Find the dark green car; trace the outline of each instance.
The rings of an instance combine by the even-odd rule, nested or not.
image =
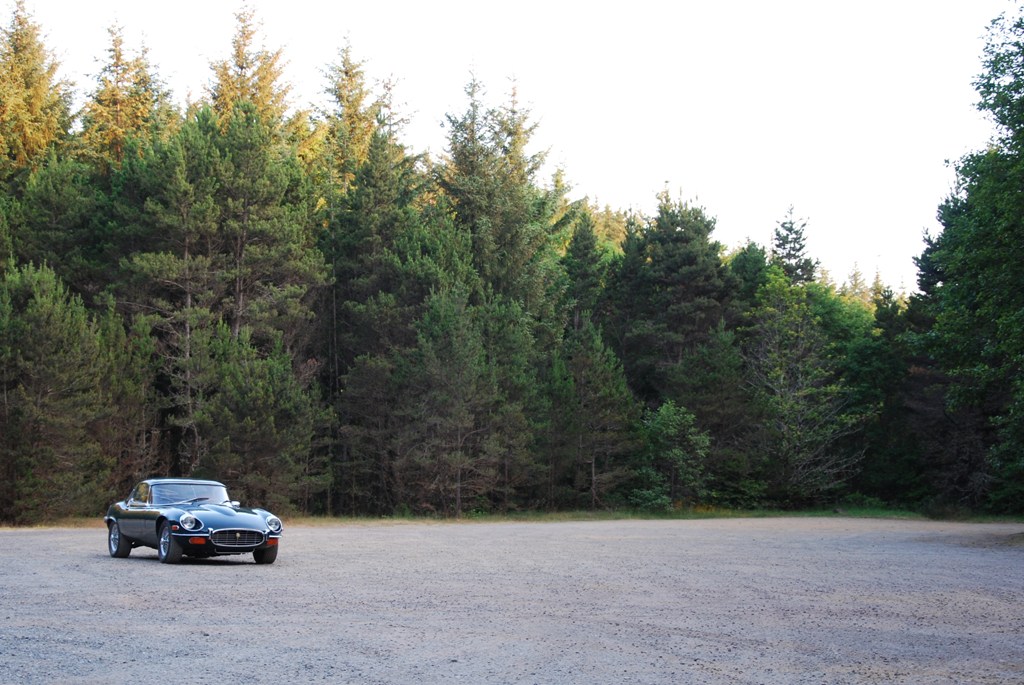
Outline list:
[[[178,563],[183,556],[206,557],[252,553],[256,564],[270,564],[276,560],[283,526],[280,519],[268,511],[257,508],[246,508],[231,500],[224,485],[215,481],[187,479],[156,478],[145,480],[136,485],[129,497],[110,506],[104,518],[108,528],[108,549],[111,557],[126,558],[134,547],[144,546],[156,549],[162,563]]]

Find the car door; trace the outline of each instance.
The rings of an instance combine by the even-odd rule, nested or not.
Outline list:
[[[145,522],[151,517],[152,508],[150,487],[148,483],[139,483],[126,501],[124,510],[121,514],[120,527],[123,534],[131,538],[142,541],[148,538]]]

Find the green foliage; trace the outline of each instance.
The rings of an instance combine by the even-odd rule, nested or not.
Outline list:
[[[658,216],[644,223],[635,222],[627,232],[623,255],[612,286],[613,312],[611,326],[632,388],[647,404],[656,405],[670,399],[689,407],[691,399],[675,381],[680,375],[671,373],[699,350],[719,324],[733,318],[732,301],[734,284],[721,258],[721,245],[711,240],[714,222],[702,209],[673,201],[664,192],[660,197]]]
[[[18,215],[18,233],[17,256],[22,263],[49,264],[65,282],[75,286],[79,292],[96,293],[99,289],[99,280],[102,276],[94,265],[96,253],[104,248],[93,240],[95,218],[102,208],[103,200],[91,168],[87,165],[74,159],[61,158],[51,151],[46,163],[29,174],[26,181]]]
[[[605,345],[596,327],[588,320],[580,329],[571,331],[551,372],[551,391],[552,413],[545,449],[548,455],[546,499],[551,505],[596,508],[610,505],[610,495],[630,477],[629,455],[635,450],[635,439],[632,432],[637,416],[637,407],[627,385],[621,365],[611,349]]]
[[[74,144],[80,156],[89,160],[101,175],[106,176],[122,164],[126,155],[135,152],[131,144],[132,139],[145,140],[171,127],[176,117],[170,102],[170,95],[156,79],[144,49],[139,55],[132,57],[125,52],[122,30],[116,25],[108,29],[110,37],[107,61],[97,76],[95,89],[83,108],[81,115],[81,130]]]
[[[759,293],[757,307],[753,310],[744,348],[748,376],[764,419],[760,450],[767,456],[772,498],[782,502],[797,503],[821,499],[841,487],[862,457],[862,449],[843,440],[859,431],[871,410],[856,403],[837,363],[835,351],[841,339],[838,334],[848,324],[843,315],[848,312],[833,295],[814,286],[794,285],[781,269],[776,268],[769,274],[767,283]]]
[[[211,379],[209,396],[200,405],[195,418],[197,431],[203,438],[206,447],[194,466],[194,473],[229,481],[238,496],[280,511],[290,511],[294,502],[303,501],[325,489],[329,481],[322,468],[310,461],[314,431],[323,419],[312,396],[302,387],[292,371],[291,358],[278,343],[265,357],[254,347],[246,329],[237,338],[221,323],[208,341]]]
[[[940,207],[943,235],[930,237],[918,262],[920,292],[906,299],[854,272],[837,294],[806,253],[805,224],[789,211],[776,229],[770,251],[751,241],[725,259],[707,211],[661,194],[652,217],[572,201],[561,170],[540,184],[544,155],[530,151],[535,126],[513,92],[501,107],[486,106],[479,81],[467,85],[467,110],[447,118],[448,148],[439,162],[406,151],[388,91],[374,97],[348,46],[326,73],[329,109],[288,116],[281,52],[257,47],[255,14],[241,11],[228,59],[214,63],[208,100],[175,112],[144,51],[130,56],[116,27],[77,127],[71,129],[70,96],[21,1],[0,36],[0,520],[92,512],[140,476],[202,474],[226,480],[241,497],[287,511],[460,516],[535,509],[607,509],[628,505],[647,511],[716,507],[796,506],[814,502],[910,503],[936,510],[969,506],[1018,512],[1024,497],[1024,358],[1022,236],[1024,19],[997,19],[976,86],[1001,129],[991,149],[961,159],[957,191]]]
[[[45,158],[48,151],[66,135],[71,123],[71,95],[69,83],[57,80],[58,65],[42,42],[41,30],[26,9],[24,0],[17,0],[9,25],[0,31],[0,185],[8,184],[16,174],[36,168]]]
[[[325,90],[331,101],[332,109],[322,114],[326,128],[325,152],[322,159],[327,173],[326,194],[337,193],[343,195],[348,192],[358,169],[368,159],[372,138],[379,133],[378,117],[382,115],[384,102],[372,99],[366,85],[362,62],[357,62],[352,53],[351,46],[346,44],[339,53],[339,61],[329,66],[326,73],[328,82]]]
[[[640,427],[641,450],[634,484],[628,494],[628,502],[638,509],[652,511],[691,506],[700,502],[706,494],[706,477],[704,461],[709,447],[709,436],[697,427],[696,416],[669,400],[656,410],[647,410]]]
[[[13,266],[15,257],[12,232],[8,218],[9,209],[7,203],[0,197],[0,276],[8,268]]]
[[[565,255],[562,260],[569,283],[567,294],[572,312],[571,326],[577,331],[583,326],[585,321],[596,312],[603,293],[607,275],[607,264],[602,258],[594,228],[594,221],[589,213],[584,213],[575,227]]]
[[[958,187],[939,209],[944,233],[931,240],[919,263],[924,277],[920,309],[933,321],[925,349],[937,368],[948,376],[944,398],[949,411],[976,418],[971,423],[961,420],[959,434],[974,444],[966,469],[962,469],[954,488],[943,488],[956,503],[976,506],[986,501],[1001,510],[1020,510],[1024,423],[1020,409],[1024,402],[1024,317],[1024,297],[1019,286],[1023,278],[1021,252],[1024,227],[1019,189],[1024,181],[1024,129],[1021,70],[1024,60],[1021,39],[1024,34],[1024,14],[1014,18],[1002,16],[992,24],[985,53],[985,70],[975,83],[981,97],[980,108],[990,113],[1000,128],[1000,138],[986,151],[968,155],[957,164]]]
[[[214,76],[209,91],[210,101],[214,110],[226,125],[232,118],[236,108],[244,103],[255,110],[257,118],[268,123],[280,124],[284,119],[287,107],[287,98],[290,88],[281,81],[283,67],[281,50],[272,51],[255,45],[257,30],[254,12],[250,7],[236,13],[236,31],[232,41],[232,48],[230,56],[211,65]]]
[[[807,224],[806,220],[794,218],[793,207],[788,208],[786,219],[779,222],[773,234],[772,263],[781,267],[786,276],[794,283],[812,283],[815,279],[815,272],[818,267],[817,261],[807,257],[805,231]]]
[[[80,299],[71,295],[50,268],[30,266],[9,271],[0,282],[0,478],[0,520],[22,522],[71,515],[95,514],[104,496],[114,462],[110,454],[103,451],[93,428],[114,408],[104,392],[107,355],[101,330],[89,315]]]
[[[456,223],[471,237],[473,264],[488,292],[522,303],[525,309],[542,321],[548,313],[552,271],[548,267],[557,261],[553,236],[555,209],[560,198],[559,189],[544,191],[535,184],[535,176],[543,161],[543,155],[529,155],[526,150],[535,127],[528,122],[529,113],[519,108],[514,92],[509,104],[499,109],[486,109],[482,101],[482,85],[473,80],[465,89],[470,101],[466,113],[461,117],[449,116],[449,157],[439,171],[439,185],[452,200]]]
[[[759,289],[767,282],[769,260],[765,249],[752,241],[748,241],[746,245],[730,256],[728,263],[729,271],[737,281],[737,298],[740,304],[745,310],[753,306]]]
[[[438,292],[430,297],[423,318],[418,325],[418,345],[402,361],[401,373],[405,400],[401,408],[404,425],[400,429],[400,468],[409,502],[418,510],[458,516],[480,497],[491,491],[499,477],[498,466],[504,446],[497,422],[498,389],[492,368],[488,365],[479,312],[468,301],[468,293],[462,289]]]

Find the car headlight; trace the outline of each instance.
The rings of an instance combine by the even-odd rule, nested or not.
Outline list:
[[[281,532],[283,526],[281,520],[277,517],[272,515],[266,518],[266,524],[272,533],[277,533]]]
[[[179,523],[182,528],[191,531],[195,531],[202,527],[201,521],[191,514],[185,513],[179,519]]]

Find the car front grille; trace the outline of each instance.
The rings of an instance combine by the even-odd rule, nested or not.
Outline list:
[[[261,531],[245,529],[226,529],[212,532],[211,537],[213,544],[223,547],[254,547],[264,542],[264,535]]]

